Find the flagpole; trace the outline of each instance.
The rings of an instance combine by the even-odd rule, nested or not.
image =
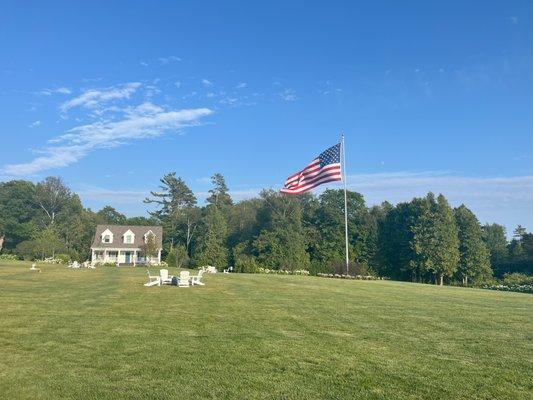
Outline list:
[[[345,220],[345,252],[346,272],[347,276],[349,272],[349,256],[348,233],[348,224],[347,201],[347,186],[346,177],[345,154],[345,143],[344,134],[341,134],[342,159],[343,176],[344,188],[344,206],[345,216],[344,214]]]

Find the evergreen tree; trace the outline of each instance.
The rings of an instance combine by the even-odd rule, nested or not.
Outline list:
[[[526,230],[523,226],[519,225],[518,225],[513,232],[513,236],[516,240],[521,241],[523,237],[526,232]]]
[[[162,223],[165,233],[165,243],[172,249],[177,241],[187,242],[189,244],[189,230],[182,229],[184,224],[190,228],[191,223],[191,215],[194,210],[197,201],[195,196],[191,190],[181,178],[177,177],[175,171],[166,175],[161,179],[160,192],[151,191],[151,198],[147,198],[143,201],[148,204],[155,204],[160,207],[156,210],[150,212],[150,215]]]
[[[490,262],[493,267],[497,268],[508,259],[508,254],[506,234],[505,227],[501,225],[493,223],[494,224],[485,224],[483,227],[483,239],[490,254]]]
[[[408,203],[400,203],[395,207],[385,206],[388,211],[385,215],[382,221],[378,222],[378,248],[380,264],[379,269],[382,275],[393,279],[417,281],[422,282],[425,271],[420,266],[415,260],[417,256],[414,249],[414,228],[418,223],[425,209],[426,199],[414,199]]]
[[[310,200],[305,203],[314,206],[310,226],[312,232],[309,250],[314,262],[324,266],[327,272],[331,272],[331,266],[345,264],[345,231],[344,208],[344,190],[334,190],[328,189],[319,196],[318,202],[314,205]],[[363,197],[357,192],[347,191],[348,211],[348,226],[349,260],[367,266],[373,261],[377,248],[377,230],[376,221],[370,214],[365,206]]]
[[[305,268],[309,268],[309,256],[306,250],[306,239],[302,221],[301,205],[297,199],[291,196],[283,196],[271,190],[267,190],[260,193],[263,200],[262,206],[258,211],[258,221],[262,229],[252,246],[258,262],[267,268],[292,270]]]
[[[490,266],[489,253],[482,239],[482,229],[480,223],[472,212],[466,206],[462,205],[454,210],[455,218],[458,230],[460,259],[457,273],[458,272],[464,285],[468,285],[469,279],[475,280],[483,280],[491,277],[492,273]]]
[[[220,269],[226,267],[228,263],[228,250],[226,246],[227,234],[227,225],[224,217],[217,206],[209,205],[202,221],[202,234],[198,241],[198,245],[196,250],[195,257],[198,264],[203,266],[207,265],[211,265]]]
[[[426,199],[425,209],[417,224],[413,228],[413,247],[416,257],[413,261],[414,265],[418,266],[421,270],[429,272],[434,275],[436,284],[442,285],[444,277],[451,277],[455,272],[457,268],[459,260],[459,245],[457,229],[453,212],[443,195],[439,195],[436,202],[433,194],[429,193]]]
[[[211,181],[214,187],[209,190],[210,196],[205,200],[210,204],[215,205],[220,207],[231,206],[233,202],[229,193],[229,190],[226,184],[225,179],[222,174],[216,173],[211,177]]]

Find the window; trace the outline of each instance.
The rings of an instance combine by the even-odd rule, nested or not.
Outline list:
[[[113,234],[108,228],[101,233],[101,239],[102,243],[113,243]]]
[[[133,243],[132,236],[130,235],[125,235],[124,238],[124,243],[129,244]]]

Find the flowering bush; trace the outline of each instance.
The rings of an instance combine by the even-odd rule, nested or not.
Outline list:
[[[49,257],[41,260],[36,260],[41,263],[54,264],[64,264],[64,260],[60,258],[53,257]]]
[[[257,273],[266,274],[270,274],[291,275],[309,275],[309,271],[303,269],[290,271],[292,270],[283,270],[271,269],[260,267],[257,269]]]
[[[353,275],[340,274],[336,274],[318,273],[317,276],[321,277],[332,278],[349,279],[370,280],[377,280],[384,279],[386,278],[381,278],[369,275],[357,275],[353,276]]]
[[[524,293],[533,293],[533,285],[527,284],[522,285],[516,284],[498,284],[494,285],[486,285],[482,286],[482,288],[491,290],[508,291]]]
[[[19,259],[17,255],[13,254],[0,254],[0,260],[17,260]]]

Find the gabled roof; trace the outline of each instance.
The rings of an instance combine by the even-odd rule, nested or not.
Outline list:
[[[97,225],[95,234],[91,248],[141,248],[144,244],[144,235],[151,230],[155,236],[156,245],[158,248],[162,248],[162,240],[163,230],[161,226],[151,226],[129,225]],[[101,235],[107,228],[113,235],[113,243],[101,243]],[[134,243],[123,243],[123,236],[129,229],[134,235]]]

